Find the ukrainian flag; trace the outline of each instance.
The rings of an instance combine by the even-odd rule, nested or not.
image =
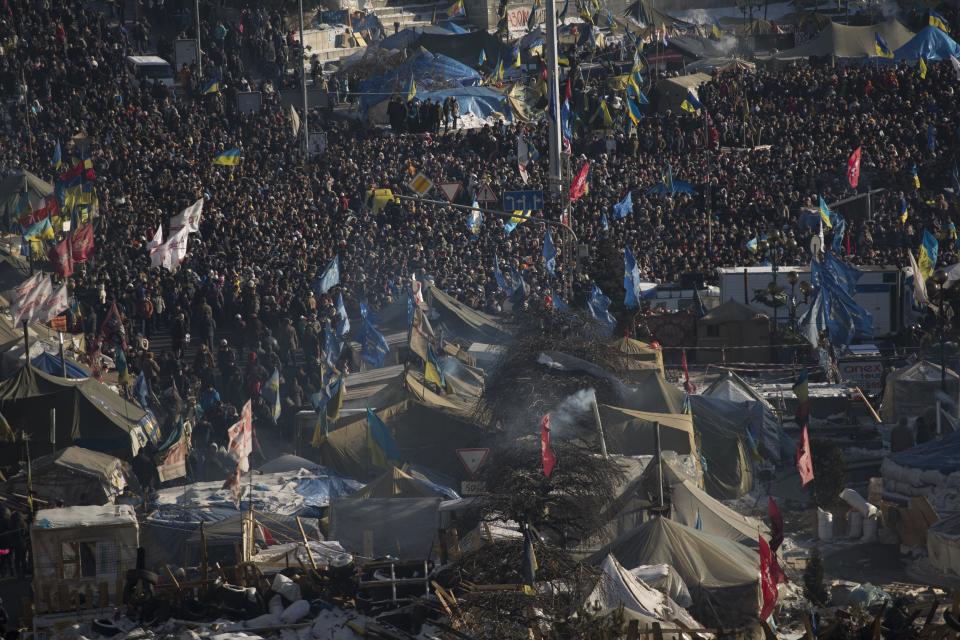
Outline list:
[[[947,33],[951,32],[950,31],[949,26],[947,22],[941,15],[934,11],[930,9],[928,21],[930,26],[936,27]]]
[[[52,156],[51,163],[52,167],[56,170],[60,169],[62,165],[62,150],[59,141],[57,141],[54,148]]]
[[[918,69],[921,79],[925,79],[927,75],[928,68],[926,63],[923,57],[921,56],[918,62]]]
[[[495,82],[502,82],[504,75],[504,68],[502,59],[499,59],[496,67],[492,76]]]
[[[515,60],[513,64],[513,68],[520,68],[522,65],[520,51],[519,46],[514,49],[515,56]]]
[[[209,81],[202,89],[202,94],[205,95],[219,93],[220,91],[219,78],[214,78]]]
[[[407,96],[407,102],[411,101],[416,97],[417,91],[415,82],[413,74],[411,74],[410,83],[409,81]]]
[[[368,408],[366,413],[368,429],[368,442],[371,458],[371,463],[375,466],[388,470],[400,462],[400,453],[394,440],[386,426],[373,410]]]
[[[722,35],[722,31],[718,23],[715,18],[711,28],[711,35],[716,39],[721,39]]]
[[[213,161],[213,165],[230,166],[236,166],[240,164],[242,159],[241,151],[237,148],[233,148],[225,151],[215,157]]]
[[[509,235],[516,227],[530,219],[533,211],[523,211],[519,210],[513,212],[513,214],[509,220],[504,223],[504,231]]]
[[[628,93],[627,96],[627,104],[628,108],[627,112],[632,124],[637,125],[643,115],[639,105],[636,102]]]
[[[453,393],[452,387],[446,379],[441,365],[433,349],[432,345],[428,345],[427,350],[427,360],[425,364],[424,376],[427,381],[432,382],[444,393]]]
[[[829,228],[833,227],[831,220],[831,212],[821,195],[819,198],[819,214],[823,224]]]
[[[607,104],[605,100],[606,99],[602,99],[600,105],[600,110],[603,116],[603,122],[606,127],[611,127],[613,124],[613,119],[611,115]]]
[[[681,105],[681,109],[691,113],[695,113],[701,109],[702,105],[694,94],[689,90],[685,98]]]
[[[938,242],[935,236],[925,229],[918,257],[918,265],[921,275],[925,280],[931,277],[936,267],[938,256]]]
[[[54,240],[55,236],[51,222],[49,218],[45,218],[32,225],[24,231],[23,238],[29,240],[33,239]]]
[[[909,215],[907,202],[905,198],[901,198],[900,201],[899,216],[901,224],[905,224],[907,220]]]
[[[887,44],[883,37],[879,33],[875,33],[875,49],[877,56],[887,58],[893,58],[894,54]]]
[[[920,189],[921,187],[920,179],[918,173],[918,169],[915,163],[911,167],[911,173],[914,185],[916,189]]]

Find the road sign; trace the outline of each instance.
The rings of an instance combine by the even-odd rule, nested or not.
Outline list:
[[[481,481],[461,481],[461,496],[473,496],[485,494],[486,490],[485,482]]]
[[[440,190],[449,202],[454,202],[461,190],[462,186],[460,182],[446,182],[439,185]]]
[[[433,186],[433,182],[427,178],[424,174],[418,172],[408,184],[411,190],[421,197],[430,191]]]
[[[517,211],[529,211],[542,210],[544,206],[543,190],[524,190],[522,191],[508,191],[503,193],[503,209],[510,212]]]
[[[494,202],[498,199],[493,191],[489,185],[483,185],[479,191],[476,197],[477,201],[487,203]]]
[[[467,472],[473,477],[491,452],[489,448],[459,448],[456,452]]]

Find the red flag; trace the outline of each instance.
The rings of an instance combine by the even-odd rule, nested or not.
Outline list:
[[[684,389],[687,394],[691,394],[695,393],[696,389],[695,385],[690,380],[685,349],[682,350],[681,361],[682,369],[685,378],[684,385]]]
[[[564,100],[568,101],[572,101],[572,90],[571,79],[569,75],[568,76],[566,82],[564,94]]]
[[[853,189],[856,189],[859,181],[860,173],[861,147],[858,147],[852,154],[848,160],[847,175],[848,182]]]
[[[270,546],[279,544],[275,538],[269,530],[262,524],[258,523],[261,535],[266,545]]]
[[[571,201],[575,201],[584,195],[587,191],[587,179],[589,174],[590,162],[586,161],[571,184],[570,191],[570,197]]]
[[[119,337],[119,342],[122,348],[126,350],[125,334],[125,330],[122,317],[115,301],[111,305],[110,309],[108,313],[101,324],[99,333],[103,342],[110,344],[114,342],[114,337]]]
[[[59,215],[59,204],[55,196],[48,196],[44,202],[43,206],[30,212],[20,215],[19,222],[22,228],[26,228],[48,217]]]
[[[784,525],[782,516],[777,505],[772,496],[768,496],[768,512],[771,522],[771,537],[770,542],[771,550],[775,553],[782,543],[784,539]]]
[[[780,569],[773,569],[776,561],[766,540],[760,535],[759,540],[760,580],[760,587],[762,598],[760,620],[767,620],[773,612],[778,599],[777,580],[776,572]]]
[[[48,251],[48,256],[52,269],[60,276],[65,278],[70,276],[74,273],[74,268],[71,248],[69,238],[66,238]]]
[[[229,442],[228,447],[228,452],[234,459],[238,461],[238,471],[243,467],[248,468],[248,457],[253,449],[252,405],[249,399],[242,408],[241,413],[240,420],[228,429]]]
[[[72,250],[72,255],[74,262],[84,262],[93,254],[94,246],[93,223],[79,226],[73,233],[71,238]]]
[[[805,486],[814,479],[814,474],[812,457],[807,426],[804,425],[801,436],[801,440],[797,447],[796,458],[796,465],[802,481],[802,485]]]
[[[545,476],[549,479],[556,464],[556,458],[552,450],[550,440],[550,414],[548,413],[542,418],[541,425],[541,447],[543,470]]]

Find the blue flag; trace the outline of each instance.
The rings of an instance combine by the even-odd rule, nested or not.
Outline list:
[[[375,466],[385,469],[389,469],[399,463],[401,455],[395,441],[386,426],[373,410],[368,408],[366,413],[369,436],[368,441],[371,457],[371,463]]]
[[[834,253],[839,253],[842,248],[845,231],[845,220],[838,212],[831,212],[831,219],[833,230],[832,249]]]
[[[542,253],[543,258],[545,259],[546,269],[548,273],[551,277],[555,276],[556,259],[557,253],[549,227],[546,231]]]
[[[526,286],[521,273],[515,269],[511,269],[511,278],[513,287],[511,294],[511,298],[515,304],[522,304],[526,297]]]
[[[592,317],[602,322],[612,331],[616,324],[616,320],[608,310],[611,304],[611,300],[603,294],[602,290],[595,284],[593,283],[590,296],[587,303],[588,310]]]
[[[631,214],[633,209],[632,190],[628,190],[623,199],[617,204],[613,206],[613,217],[618,220],[622,219]]]
[[[609,229],[609,222],[607,217],[605,213],[602,213],[600,223],[601,221],[601,227],[603,231],[608,231]]]
[[[639,268],[634,255],[628,247],[624,247],[624,283],[625,295],[624,304],[627,309],[635,309],[639,307],[638,285],[640,278]]]
[[[497,284],[500,290],[505,293],[509,293],[511,289],[507,284],[506,280],[499,266],[499,262],[496,255],[494,255],[494,276]]]
[[[361,350],[361,358],[376,368],[382,367],[389,351],[389,347],[384,336],[371,324],[368,318],[364,323],[363,340]]]
[[[338,318],[337,327],[337,335],[340,340],[344,340],[350,330],[350,324],[343,300],[342,291],[338,296],[336,308]],[[365,306],[361,304],[361,316],[365,319],[366,315],[363,311]]]
[[[339,256],[335,255],[323,272],[317,279],[313,285],[319,296],[324,294],[332,288],[340,283]]]
[[[149,407],[148,397],[150,392],[148,382],[147,382],[143,372],[141,371],[138,375],[132,390],[133,396],[141,408],[146,411]]]

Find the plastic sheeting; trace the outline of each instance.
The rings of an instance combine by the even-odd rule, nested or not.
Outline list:
[[[922,57],[928,61],[936,61],[947,60],[951,55],[960,58],[960,46],[955,40],[938,28],[933,26],[927,26],[908,42],[894,51],[895,60],[917,60]]]
[[[938,471],[945,475],[960,471],[960,431],[947,434],[939,440],[932,440],[894,454],[889,459],[899,466],[914,469]]]
[[[480,82],[481,77],[474,69],[445,55],[421,51],[400,65],[384,74],[363,80],[359,86],[360,93],[370,95],[361,95],[361,106],[367,107],[387,99],[393,94],[398,93],[406,97],[412,77],[415,81],[418,98],[425,99],[421,93],[449,88],[473,86]]]
[[[460,108],[460,116],[462,120],[467,113],[484,123],[489,123],[492,118],[499,117],[509,122],[513,120],[511,108],[507,103],[503,93],[495,89],[487,87],[464,87],[430,91],[418,91],[417,98],[424,101],[428,99],[434,102],[442,102],[449,96],[456,98]],[[370,123],[384,125],[388,123],[387,108],[389,101],[389,96],[377,96],[376,98],[387,98],[375,104],[369,108],[367,116]]]
[[[55,355],[45,351],[31,358],[32,366],[54,376],[63,376],[63,362],[59,355]],[[74,379],[88,378],[91,373],[68,358],[66,360],[66,377]]]
[[[654,565],[643,565],[630,570],[630,574],[667,596],[679,605],[685,608],[690,607],[693,603],[689,591],[682,579],[673,568],[665,564],[656,564]]]

